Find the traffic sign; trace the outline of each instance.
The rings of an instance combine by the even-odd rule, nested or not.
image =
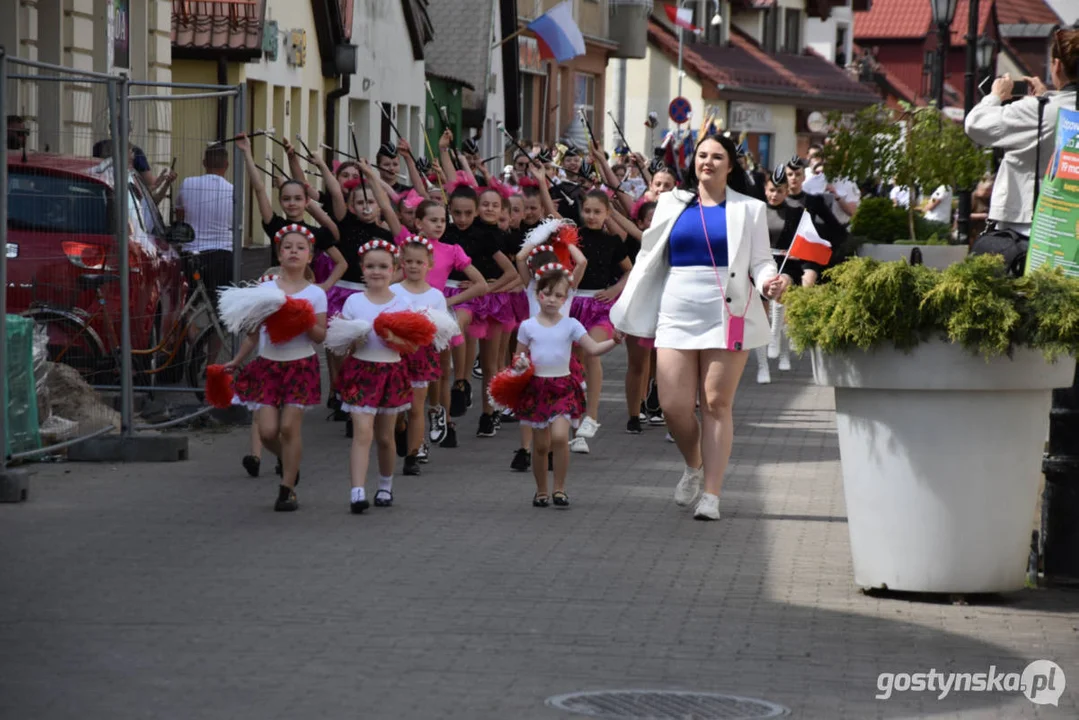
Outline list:
[[[669,105],[668,111],[670,119],[677,124],[682,124],[687,122],[692,113],[692,107],[689,101],[684,97],[679,96],[673,99]]]

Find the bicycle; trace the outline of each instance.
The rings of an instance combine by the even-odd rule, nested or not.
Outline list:
[[[231,337],[223,328],[198,270],[192,272],[195,287],[163,339],[159,339],[160,325],[156,318],[151,331],[150,347],[131,350],[136,390],[158,390],[157,377],[185,378],[190,387],[180,389],[193,391],[201,402],[204,396],[205,370],[208,364],[222,364],[232,358]],[[97,308],[92,314],[80,308],[64,309],[48,306],[33,307],[23,314],[46,328],[49,360],[73,366],[87,380],[105,371],[112,377],[120,377],[121,349],[114,322],[105,297],[104,286],[120,279],[116,274],[83,274],[78,279],[79,289],[95,291]],[[103,340],[95,327],[104,327],[107,343]],[[176,362],[183,350],[183,361]]]

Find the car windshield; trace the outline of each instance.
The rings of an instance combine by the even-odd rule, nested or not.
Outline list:
[[[109,189],[105,184],[82,179],[33,173],[17,170],[10,170],[8,186],[8,228],[14,230],[66,233],[86,235],[111,233]]]

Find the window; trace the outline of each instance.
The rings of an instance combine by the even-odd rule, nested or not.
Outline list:
[[[534,76],[526,74],[521,74],[521,87],[522,91],[521,96],[520,115],[522,122],[522,126],[521,131],[522,137],[531,140],[536,138],[536,131],[533,120],[533,113],[535,106],[535,87],[536,81]]]
[[[762,46],[768,52],[773,53],[778,51],[778,29],[780,8],[773,5],[767,9],[763,15],[763,37]]]
[[[835,64],[841,67],[846,67],[848,61],[846,51],[848,29],[846,25],[837,25],[836,29],[835,46]]]
[[[8,230],[21,230],[78,235],[108,235],[112,233],[110,191],[107,184],[16,170],[10,173],[8,187]]]
[[[784,43],[783,48],[785,52],[792,53],[799,53],[801,50],[801,31],[802,19],[800,10],[792,8],[784,8]]]
[[[576,73],[575,78],[574,113],[583,110],[589,122],[594,128],[595,124],[595,77],[591,75],[580,73]]]

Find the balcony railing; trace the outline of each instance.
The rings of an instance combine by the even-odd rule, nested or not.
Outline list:
[[[262,43],[262,27],[265,10],[265,0],[172,0],[172,44],[174,48],[186,48],[216,50],[242,50],[259,51]]]

